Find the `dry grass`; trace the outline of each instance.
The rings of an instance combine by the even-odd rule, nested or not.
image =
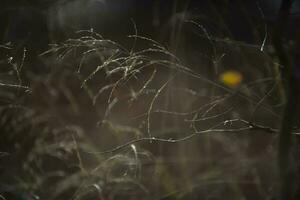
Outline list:
[[[50,63],[48,74],[30,78],[28,70],[23,65],[25,56],[20,60],[0,60],[6,68],[1,74],[1,148],[0,160],[1,164],[0,199],[171,199],[224,199],[224,194],[229,199],[267,199],[273,197],[278,188],[274,146],[278,125],[281,119],[280,113],[274,104],[278,102],[276,96],[280,95],[278,75],[273,73],[273,62],[260,49],[241,45],[232,41],[220,41],[207,33],[204,27],[192,22],[204,31],[204,37],[214,50],[214,55],[206,55],[220,72],[212,76],[202,75],[197,67],[187,66],[163,45],[151,39],[136,34],[129,37],[134,45],[128,48],[103,37],[91,30],[78,32],[78,38],[68,40],[60,44],[53,44],[50,49],[41,56]],[[250,69],[236,68],[244,75],[244,82],[236,88],[230,88],[218,81],[219,74],[227,69],[223,66],[233,58],[230,54],[243,57],[249,55],[262,61],[254,64],[267,67],[260,71],[249,61],[244,59]],[[11,47],[0,47],[7,50]],[[204,65],[200,68],[212,67]]]

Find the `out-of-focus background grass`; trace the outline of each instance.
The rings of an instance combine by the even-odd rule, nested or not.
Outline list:
[[[278,64],[269,36],[270,28],[274,22],[280,1],[227,1],[143,0],[90,0],[26,1],[1,1],[0,92],[0,199],[197,199],[271,199],[278,194],[278,177],[276,157],[277,132],[280,127],[285,99],[284,80],[281,75],[282,66]],[[297,27],[292,26],[287,32],[292,35],[286,46],[293,50],[296,39]],[[299,5],[295,3],[292,12],[291,22],[296,22]],[[295,145],[295,155],[299,146]]]

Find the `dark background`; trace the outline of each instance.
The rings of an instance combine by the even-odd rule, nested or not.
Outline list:
[[[0,16],[0,43],[4,44],[11,42],[15,47],[16,51],[22,51],[25,46],[28,51],[28,56],[33,57],[47,49],[49,43],[54,43],[63,41],[69,38],[75,37],[75,31],[82,30],[92,29],[107,38],[120,41],[126,43],[124,39],[127,35],[135,33],[133,21],[136,25],[139,35],[150,37],[164,44],[173,46],[171,51],[177,51],[173,41],[185,38],[182,34],[183,30],[187,30],[188,24],[182,22],[189,20],[195,20],[204,26],[208,32],[215,36],[222,38],[228,37],[234,40],[241,41],[251,44],[260,45],[266,32],[265,25],[269,26],[267,31],[269,32],[276,18],[280,3],[280,1],[273,1],[269,0],[257,1],[227,0],[223,1],[193,0],[166,0],[162,1],[156,0],[111,0],[107,1],[103,0],[63,0],[49,1],[45,0],[41,1],[25,0],[6,0],[1,1]],[[296,37],[299,32],[294,24],[299,24],[299,3],[297,0],[293,5],[290,24],[288,29],[290,40]],[[197,43],[198,37],[188,35],[194,42],[186,42],[190,45]]]
[[[238,0],[224,1],[168,0],[161,1],[157,0],[126,0],[122,1],[114,0],[107,1],[103,0],[81,0],[29,1],[10,1],[6,0],[1,2],[1,8],[0,12],[1,20],[1,43],[5,43],[11,41],[17,42],[18,41],[34,46],[33,48],[40,49],[45,48],[49,42],[61,41],[73,35],[75,31],[83,29],[88,29],[92,28],[105,36],[111,37],[134,33],[133,26],[131,20],[135,22],[140,33],[150,35],[156,39],[163,37],[168,37],[164,31],[170,31],[175,26],[176,22],[185,15],[185,19],[192,19],[198,16],[206,16],[201,21],[205,23],[212,22],[216,23],[217,20],[223,20],[235,39],[254,43],[251,23],[254,23],[271,22],[275,20],[280,1],[244,1]],[[296,2],[292,11],[292,16],[297,17],[299,10],[299,3]],[[260,8],[264,14],[265,20],[260,12]]]

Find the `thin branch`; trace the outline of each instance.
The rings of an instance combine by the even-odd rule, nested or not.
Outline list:
[[[194,119],[188,120],[190,119],[185,119],[185,121],[190,122],[202,121],[214,119],[224,115],[228,113],[233,110],[233,107],[230,108],[225,111],[221,113],[216,114],[216,115],[205,117],[205,116],[200,118]]]
[[[260,50],[261,51],[263,52],[264,50],[265,44],[267,40],[268,34],[268,30],[266,22],[264,25],[265,33],[264,38],[261,45]],[[265,20],[265,16],[261,7],[259,3],[257,1],[257,6],[260,12],[262,19]]]
[[[78,144],[74,135],[72,135],[73,142],[75,147],[75,151],[78,161],[79,167],[84,174],[87,174],[87,171],[84,166],[83,163],[81,156],[79,151]]]
[[[252,113],[252,117],[251,118],[253,119],[256,113],[259,108],[268,97],[270,97],[271,93],[274,92],[275,88],[276,90],[277,83],[273,84],[271,88],[266,93],[256,104]]]
[[[0,81],[0,86],[6,87],[19,89],[23,89],[27,91],[31,91],[31,88],[27,86],[25,86],[13,84],[1,83]]]
[[[167,139],[163,138],[149,137],[140,138],[131,140],[123,144],[111,149],[99,152],[88,152],[86,153],[95,154],[103,154],[114,153],[123,149],[129,147],[134,144],[139,143],[146,141],[149,141],[159,143],[169,143],[173,144],[175,143],[184,142],[193,138],[198,135],[202,134],[211,133],[234,133],[244,131],[256,131],[258,130],[263,131],[267,133],[275,134],[279,132],[279,130],[266,126],[255,123],[242,119],[230,119],[232,120],[227,120],[220,123],[214,126],[213,128],[205,130],[200,131],[196,131],[184,137],[176,139],[171,138]],[[217,129],[216,127],[222,125],[220,124],[226,125],[233,122],[240,122],[246,125],[246,126],[240,128],[228,129]],[[294,135],[300,135],[300,133],[293,132]]]
[[[150,104],[147,114],[147,131],[150,139],[151,138],[152,138],[150,131],[150,115],[155,101],[158,97],[159,95],[162,91],[174,77],[171,77],[168,81],[167,80],[165,84],[164,82],[164,84],[157,92],[153,98]]]
[[[0,199],[3,200],[7,200],[4,196],[0,194]]]

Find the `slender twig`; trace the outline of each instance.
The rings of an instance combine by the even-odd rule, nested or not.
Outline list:
[[[75,151],[78,161],[80,170],[84,173],[87,174],[87,172],[83,164],[83,162],[79,151],[78,144],[74,135],[72,135],[73,143],[74,141]]]
[[[19,89],[23,89],[27,91],[31,91],[30,87],[26,86],[19,85],[13,84],[1,83],[0,81],[0,86],[6,87]]]
[[[88,152],[86,153],[97,154],[101,154],[114,153],[122,150],[125,148],[129,147],[133,144],[149,141],[157,143],[175,143],[184,142],[193,138],[198,135],[202,134],[213,133],[233,133],[245,131],[257,131],[257,130],[266,132],[267,133],[275,134],[279,132],[279,130],[266,126],[255,123],[242,119],[230,119],[232,120],[227,120],[220,123],[216,125],[210,129],[199,131],[197,130],[189,135],[186,136],[181,138],[176,139],[170,138],[169,139],[153,137],[147,137],[135,139],[129,141],[123,144],[111,149],[99,152]],[[240,122],[246,125],[246,126],[240,128],[226,129],[218,129],[215,127],[222,125],[227,125],[228,123],[232,123],[234,122]],[[295,135],[300,135],[300,133],[294,132],[292,133]]]
[[[149,138],[153,138],[152,137],[150,130],[150,115],[155,101],[158,97],[162,91],[168,84],[173,78],[172,76],[170,79],[166,81],[166,82],[157,92],[153,98],[150,104],[147,114],[147,130],[149,137]],[[150,141],[151,143],[151,140]]]
[[[263,52],[264,50],[265,44],[267,40],[268,36],[268,30],[266,22],[264,25],[265,33],[264,38],[261,45],[260,50],[261,51]],[[260,12],[262,19],[265,20],[265,16],[263,11],[259,3],[257,1],[257,6]]]
[[[6,198],[2,195],[0,193],[0,199],[2,200],[6,200]]]
[[[271,93],[274,92],[275,88],[276,90],[277,83],[273,84],[272,86],[266,93],[256,104],[253,111],[252,112],[252,116],[251,118],[253,119],[257,111],[264,101],[269,97],[270,97]]]

